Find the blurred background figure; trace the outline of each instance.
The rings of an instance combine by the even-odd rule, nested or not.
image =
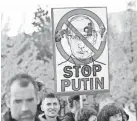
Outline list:
[[[129,116],[123,109],[123,121],[129,121]]]
[[[120,107],[114,103],[113,103],[106,105],[102,108],[97,117],[97,121],[122,121],[123,120],[122,111]]]
[[[136,121],[136,113],[135,102],[131,101],[132,102],[129,102],[126,104],[124,109],[125,111],[129,116],[129,120],[127,121]]]
[[[97,112],[92,108],[84,108],[86,107],[82,108],[79,110],[78,111],[75,117],[76,121],[97,121]]]
[[[36,82],[38,86],[38,93],[39,99],[39,103],[37,107],[37,116],[40,114],[44,113],[41,109],[42,100],[44,99],[46,94],[47,94],[47,90],[45,84],[43,82],[39,81]]]
[[[83,95],[81,96],[82,100],[81,98],[82,102],[83,107],[88,107],[89,106],[88,99],[87,95]]]
[[[69,110],[65,115],[63,119],[63,121],[75,121],[75,117],[76,113],[80,108],[80,96],[78,95],[73,95],[75,96],[70,96],[68,99],[68,106]]]

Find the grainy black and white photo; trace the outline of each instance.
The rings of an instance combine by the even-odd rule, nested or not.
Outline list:
[[[52,0],[27,4],[6,3],[2,5],[1,18],[1,121],[137,121],[137,0],[123,0],[107,1],[109,0],[99,1],[88,0],[74,1]]]

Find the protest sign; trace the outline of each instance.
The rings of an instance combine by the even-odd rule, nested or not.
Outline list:
[[[53,25],[52,29],[53,33],[54,53],[54,62],[55,68],[54,66],[55,71],[56,91],[59,94],[73,94],[77,93],[81,94],[99,92],[109,91],[108,67],[108,43],[106,38],[108,29],[107,28],[107,9],[104,7],[96,7],[92,8],[53,8],[52,11],[52,25]]]

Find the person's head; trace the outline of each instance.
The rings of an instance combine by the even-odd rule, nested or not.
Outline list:
[[[42,102],[41,108],[43,112],[44,111],[45,116],[49,118],[55,118],[57,116],[60,109],[60,106],[58,98],[52,93],[48,93],[50,94],[47,94]]]
[[[124,106],[119,103],[117,103],[119,108],[121,109],[123,119],[121,120],[124,121],[128,121],[129,120],[129,116],[125,111],[123,107]]]
[[[83,15],[79,16],[76,16],[72,18],[71,17],[70,23],[85,37],[93,46],[96,42],[97,38],[97,32],[95,30],[94,24],[90,18],[85,16],[81,16]],[[82,60],[84,60],[91,57],[93,54],[93,52],[82,42],[82,38],[80,38],[80,36],[75,34],[72,30],[69,29],[71,28],[67,28],[67,35],[66,37],[68,41],[68,43],[70,47],[72,55],[76,58]],[[91,32],[92,34],[89,36],[88,37],[87,32]],[[92,23],[93,26],[90,26],[93,28],[88,28],[88,26]],[[86,32],[85,30],[86,28]]]
[[[87,97],[87,95],[83,95],[81,96],[82,98],[83,107],[88,107],[89,105]]]
[[[80,107],[80,96],[78,95],[73,95],[75,96],[71,96],[68,98],[69,108],[72,110],[74,110],[74,112],[78,110]]]
[[[34,120],[36,113],[37,109],[37,105],[39,102],[37,96],[38,88],[36,83],[33,78],[29,75],[25,74],[18,74],[16,75],[8,81],[6,89],[6,103],[8,107],[9,108],[11,113],[11,117],[16,120],[23,121],[30,121]]]
[[[101,110],[98,115],[97,117],[97,121],[122,121],[122,113],[121,108],[116,105],[117,104],[112,103],[112,104],[105,105]]]
[[[96,113],[95,109],[91,108],[84,108],[86,107],[82,108],[79,110],[78,109],[76,120],[79,121],[97,121],[97,111]]]

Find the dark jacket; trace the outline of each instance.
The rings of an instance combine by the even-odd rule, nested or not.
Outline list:
[[[71,112],[67,112],[69,113],[66,113],[62,121],[75,121],[75,117],[74,119],[75,115]]]
[[[9,111],[5,113],[2,118],[2,121],[17,121],[11,117],[11,112]],[[40,121],[38,117],[37,118],[36,116],[34,121]]]
[[[40,121],[47,121],[45,114],[43,113],[44,114],[40,114],[39,117]],[[61,121],[58,116],[57,117],[57,121]]]

